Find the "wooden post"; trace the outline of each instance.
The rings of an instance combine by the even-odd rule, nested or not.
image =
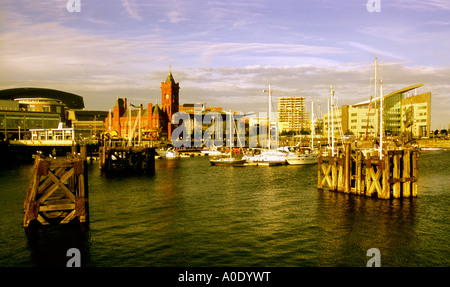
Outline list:
[[[410,173],[411,167],[411,154],[410,149],[406,149],[405,151],[404,149],[403,160],[403,197],[408,199],[411,195],[411,171]]]
[[[402,152],[393,151],[393,174],[392,179],[394,179],[390,182],[393,182],[392,194],[393,198],[400,198],[401,194],[401,171],[400,164]]]
[[[323,151],[319,150],[318,159],[318,179],[317,188],[319,189],[323,189],[322,180],[322,169],[323,161],[322,152]]]
[[[383,159],[379,160],[379,164],[380,172],[382,172],[383,176],[382,177],[382,189],[381,193],[378,194],[378,197],[384,199],[389,199],[390,197],[390,185],[389,181],[390,177],[390,161],[389,152],[385,151]]]
[[[417,197],[418,195],[418,161],[417,163],[418,155],[418,151],[416,150],[412,152],[412,160],[413,174],[412,189],[411,194],[413,197]]]
[[[87,160],[87,149],[86,145],[82,145],[81,147],[80,145],[80,150],[81,158],[85,160]]]
[[[355,193],[359,195],[362,193],[363,193],[364,187],[363,188],[362,169],[362,163],[363,159],[362,158],[362,153],[361,151],[357,151],[356,154],[356,160],[355,162],[356,166],[355,171],[356,175],[355,182]]]
[[[329,166],[330,164],[331,166],[331,185],[329,188],[334,191],[338,190],[337,189],[338,180],[337,167],[337,158],[333,157],[334,158],[330,158]]]
[[[351,143],[346,143],[345,146],[345,155],[344,160],[345,158],[344,177],[344,192],[348,193],[350,192],[351,176],[352,167],[351,166]]]
[[[344,175],[345,158],[345,154],[341,154],[337,161],[338,167],[338,181],[337,190],[343,192],[345,191],[345,181],[346,179]]]

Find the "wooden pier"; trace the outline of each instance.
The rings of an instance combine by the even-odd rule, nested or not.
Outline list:
[[[155,155],[156,153],[155,148],[149,147],[113,147],[101,146],[99,150],[99,164],[101,171],[107,175],[124,175],[129,174],[144,173],[148,175],[153,175],[155,172]]]
[[[344,152],[337,156],[323,156],[319,153],[318,162],[318,189],[328,188],[329,190],[381,198],[384,199],[417,197],[418,191],[418,165],[417,161],[418,157],[418,149],[403,148],[392,150],[383,150],[383,155],[381,160],[376,149],[371,153],[364,154],[362,150],[356,150],[352,151],[349,143],[344,145]]]
[[[24,216],[23,227],[28,228],[31,222],[37,222],[44,226],[54,224],[65,224],[77,219],[81,223],[88,223],[88,182],[86,158],[77,153],[70,154],[66,157],[56,158],[45,158],[39,156],[35,158],[34,168],[31,180],[27,190],[24,205]]]

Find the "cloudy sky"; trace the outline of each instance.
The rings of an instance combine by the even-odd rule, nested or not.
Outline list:
[[[20,87],[42,87],[62,90],[83,96],[87,109],[107,110],[112,108],[117,97],[126,97],[136,104],[161,102],[160,83],[165,80],[170,66],[176,81],[180,82],[180,103],[203,103],[244,112],[267,111],[267,96],[262,91],[270,85],[276,91],[273,96],[304,96],[308,104],[313,100],[317,111],[325,112],[329,87],[333,86],[339,105],[355,103],[369,99],[373,89],[374,59],[378,57],[379,73],[383,79],[383,91],[387,93],[416,84],[424,84],[417,93],[432,91],[432,129],[447,128],[450,117],[450,2],[446,0],[379,0],[380,12],[368,12],[367,0],[336,1],[332,0],[228,0],[224,1],[190,0],[109,0],[79,0],[81,11],[69,13],[66,0],[0,0],[0,89]]]

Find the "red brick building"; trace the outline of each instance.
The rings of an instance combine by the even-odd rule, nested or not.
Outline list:
[[[146,108],[137,106],[137,104],[129,103],[126,98],[118,98],[114,106],[111,117],[109,115],[105,120],[107,132],[111,125],[111,132],[114,131],[121,137],[129,137],[130,129],[135,139],[137,137],[140,124],[142,139],[152,139],[163,138],[170,139],[173,127],[171,123],[172,115],[178,111],[179,103],[179,83],[175,81],[170,70],[165,82],[161,82],[161,105],[157,104],[148,103]],[[140,114],[140,123],[138,121]]]

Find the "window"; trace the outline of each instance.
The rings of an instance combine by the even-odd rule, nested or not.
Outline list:
[[[51,111],[50,106],[43,106],[43,112],[50,112]]]

